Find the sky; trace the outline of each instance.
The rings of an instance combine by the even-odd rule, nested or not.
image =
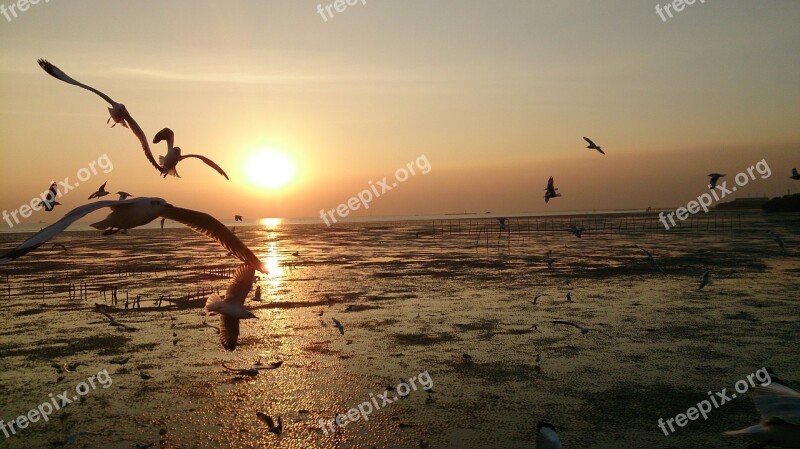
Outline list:
[[[55,213],[35,212],[26,222],[51,222],[82,203],[104,181],[109,191],[161,197],[178,206],[204,211],[219,217],[317,217],[387,177],[390,183],[399,169],[423,156],[431,169],[412,176],[351,215],[419,215],[463,212],[530,213],[682,206],[707,191],[707,173],[736,174],[764,159],[771,169],[770,178],[753,180],[733,196],[773,196],[800,191],[800,182],[789,179],[791,168],[800,166],[800,2],[793,0],[734,0],[697,2],[663,21],[656,11],[657,2],[637,0],[592,1],[366,0],[328,16],[320,0],[158,1],[42,0],[10,20],[0,17],[0,210],[13,211],[45,191],[52,180],[75,179],[78,171],[105,155],[114,169],[97,173],[62,197]],[[223,166],[230,182],[195,158],[180,162],[180,178],[160,178],[130,131],[106,125],[106,103],[94,94],[51,78],[35,62],[44,57],[76,79],[103,91],[126,107],[150,138],[164,126],[173,129],[182,152],[203,154]],[[542,191],[551,175],[563,196],[545,204]],[[280,154],[294,169],[276,163],[263,163],[265,154]],[[602,145],[606,156],[585,148],[584,135]],[[165,144],[151,145],[155,154],[165,154]],[[7,10],[12,0],[0,0]]]

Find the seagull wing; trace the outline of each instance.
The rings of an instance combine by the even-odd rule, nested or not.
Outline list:
[[[229,180],[228,176],[221,167],[214,162],[208,158],[204,156],[195,154],[189,154],[181,156],[181,160],[194,157],[199,159],[209,166],[213,168],[224,177]]]
[[[256,414],[259,419],[267,425],[270,429],[274,429],[275,425],[273,420],[270,416],[265,414],[261,412],[257,412]]]
[[[121,206],[127,203],[124,201],[112,201],[99,201],[78,207],[69,212],[57,222],[43,229],[15,248],[0,257],[0,264],[5,264],[26,254],[34,250],[69,227],[72,223],[89,214],[104,207]]]
[[[554,320],[553,319],[552,324],[560,324],[572,326],[581,330],[583,329],[583,327],[579,325],[572,322],[561,320]]]
[[[225,349],[229,351],[233,351],[237,344],[239,333],[239,325],[240,319],[222,314],[220,314],[220,342]]]
[[[161,167],[155,159],[149,146],[148,140],[144,132],[137,122],[128,113],[125,118],[125,122],[137,138],[139,141],[148,160],[159,172],[163,173],[163,167]]]
[[[797,392],[783,385],[773,383],[767,386],[759,386],[755,387],[752,398],[761,415],[763,421],[773,418],[778,418],[795,425],[800,425],[800,393]]]
[[[234,234],[223,224],[208,214],[187,209],[175,207],[167,207],[161,213],[161,217],[179,222],[202,234],[215,240],[244,263],[257,270],[264,273],[269,273],[263,262]]]
[[[255,279],[255,270],[246,264],[239,266],[235,272],[231,283],[228,287],[225,294],[225,302],[243,305],[245,300],[251,289]]]
[[[86,89],[96,94],[113,106],[117,106],[119,104],[102,92],[85,84],[79,82],[67,75],[57,67],[44,59],[39,59],[38,63],[47,73],[56,78],[67,83]]]
[[[153,141],[154,144],[166,140],[169,148],[172,148],[174,145],[174,132],[168,128],[164,128],[155,135]]]
[[[58,194],[58,190],[57,185],[54,181],[49,188],[49,192],[47,198],[48,202],[54,201],[56,198]]]
[[[592,147],[596,147],[596,144],[590,139],[586,137],[583,137],[584,140]]]
[[[543,421],[539,421],[537,424],[536,449],[561,449],[561,444],[560,439],[553,425]]]

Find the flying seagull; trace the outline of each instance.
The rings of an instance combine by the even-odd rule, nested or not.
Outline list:
[[[48,190],[47,194],[42,202],[42,205],[45,209],[48,212],[52,211],[56,205],[62,205],[55,200],[58,193],[57,183],[53,182]]]
[[[800,180],[800,173],[798,173],[798,169],[797,168],[793,168],[792,170],[792,174],[790,177],[790,179],[796,180]]]
[[[561,193],[555,192],[559,189],[554,188],[554,180],[552,176],[550,176],[548,181],[544,198],[547,204],[551,198],[560,197]]]
[[[585,148],[589,149],[593,149],[596,150],[602,154],[605,155],[605,154],[601,147],[596,145],[592,140],[586,137],[582,137],[589,145]]]
[[[122,191],[116,193],[119,195],[119,200],[121,201],[133,196],[129,193]]]
[[[554,426],[548,422],[540,420],[537,424],[537,432],[535,448],[538,449],[561,449],[561,442]]]
[[[536,305],[540,297],[545,296],[541,294],[537,294],[539,295],[535,295],[535,296],[531,302],[532,304]]]
[[[717,183],[719,179],[726,176],[725,174],[713,173],[712,173],[708,175],[710,179],[709,184],[709,189],[712,190],[715,188]]]
[[[106,180],[100,187],[97,191],[91,194],[88,198],[89,199],[98,199],[105,196],[109,195],[109,191],[108,193],[105,189],[107,182]],[[125,198],[120,198],[121,200]]]
[[[176,168],[178,163],[184,159],[189,158],[197,158],[199,159],[229,180],[228,176],[221,167],[211,160],[201,155],[192,154],[182,155],[180,147],[174,147],[174,132],[168,128],[164,128],[156,134],[152,142],[156,144],[164,140],[167,142],[168,150],[166,156],[159,156],[159,161],[163,167],[162,176],[173,175],[171,176],[180,177],[177,172]]]
[[[63,252],[67,252],[68,251],[66,246],[62,244],[60,244],[56,243],[58,244],[53,244],[51,247],[51,251],[56,249],[57,248],[61,248]]]
[[[339,331],[341,335],[344,335],[345,331],[343,326],[336,318],[332,318],[332,320],[334,323],[334,327],[336,327]]]
[[[725,435],[738,436],[757,442],[747,447],[760,448],[771,446],[790,448],[800,448],[800,394],[788,387],[776,382],[774,378],[768,386],[756,386],[753,391],[752,396],[753,401],[761,416],[760,423],[740,430],[723,432]]]
[[[659,265],[650,252],[636,244],[635,246],[645,254],[649,261],[653,263],[658,270],[663,274],[665,274],[665,273],[661,266]]]
[[[574,235],[578,238],[581,238],[583,233],[585,229],[584,227],[578,227],[571,223],[568,227],[568,231]]]
[[[15,248],[0,257],[0,265],[10,262],[34,250],[65,230],[73,223],[92,212],[108,206],[112,211],[104,220],[90,225],[96,229],[104,230],[103,235],[110,235],[119,231],[138,227],[149,223],[159,217],[167,218],[182,223],[197,232],[215,240],[236,257],[249,266],[264,273],[268,272],[264,263],[224,225],[210,215],[193,210],[176,207],[159,198],[142,197],[123,201],[108,200],[95,202],[80,206],[67,213],[62,219],[43,229]]]
[[[786,255],[786,252],[785,248],[784,243],[780,235],[772,231],[768,231],[768,233],[775,242],[777,243],[781,250],[781,255]]]
[[[239,222],[243,221],[243,216],[241,215],[235,215],[235,221],[239,221]]]
[[[601,330],[597,329],[584,327],[572,322],[561,320],[553,320],[552,323],[555,324],[559,324],[572,326],[580,330],[581,334],[585,337],[589,332],[593,330],[606,336],[610,338],[614,338],[608,334]]]
[[[713,285],[713,279],[711,279],[708,268],[706,268],[701,279],[698,290],[702,290],[705,286],[709,285]]]
[[[112,317],[108,311],[107,307],[101,304],[95,303],[95,309],[109,320],[109,326],[119,327],[128,332],[132,332],[136,330],[135,329],[118,322]]]
[[[255,280],[255,269],[245,264],[239,267],[234,274],[233,280],[226,291],[224,298],[215,293],[208,297],[205,308],[206,312],[215,312],[220,314],[220,340],[222,345],[227,351],[234,351],[238,340],[240,320],[258,318],[244,307],[244,302],[250,291]]]
[[[102,92],[87,85],[80,83],[67,75],[57,67],[44,59],[39,59],[38,63],[47,73],[56,78],[67,83],[86,89],[98,95],[111,105],[109,109],[110,117],[107,123],[112,120],[115,122],[113,126],[120,124],[124,127],[130,129],[138,139],[148,160],[159,172],[163,173],[164,171],[160,165],[155,161],[149,146],[148,140],[144,132],[138,124],[131,116],[124,105],[116,102]]]

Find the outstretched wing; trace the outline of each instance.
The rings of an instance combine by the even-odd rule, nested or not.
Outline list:
[[[209,166],[213,168],[224,177],[229,180],[228,176],[221,167],[211,160],[206,157],[201,155],[192,154],[189,154],[181,156],[181,160],[188,158],[194,157],[199,159]]]
[[[596,147],[595,143],[590,139],[586,137],[583,137],[583,138],[590,146],[595,147]]]
[[[220,342],[225,349],[229,351],[233,351],[237,344],[239,333],[239,324],[240,320],[238,318],[232,317],[226,315],[220,314]]]
[[[553,320],[552,323],[555,324],[560,324],[572,326],[574,327],[582,330],[583,329],[581,325],[580,327],[579,325],[572,322],[561,320]]]
[[[767,386],[756,386],[752,395],[753,400],[764,421],[773,418],[778,418],[795,425],[800,425],[800,394],[785,386],[777,383],[773,383]]]
[[[43,229],[34,235],[17,247],[0,257],[0,264],[5,264],[26,254],[34,250],[69,227],[73,223],[79,219],[101,208],[124,205],[126,201],[99,201],[78,207],[69,212],[57,222]]]
[[[547,187],[546,190],[550,191],[554,191],[554,178],[551,176],[548,181]]]
[[[224,300],[227,302],[243,305],[246,298],[250,291],[255,280],[255,270],[246,264],[243,264],[237,268],[234,274],[233,279],[227,289]]]
[[[127,112],[125,122],[138,139],[149,162],[161,173],[163,173],[163,167],[155,160],[149,145],[148,140],[143,130],[133,118]]]
[[[153,143],[156,144],[164,140],[166,140],[169,148],[172,148],[174,145],[174,133],[170,128],[165,128],[160,131],[154,136]]]
[[[161,213],[161,217],[179,222],[202,234],[215,240],[243,262],[254,269],[264,273],[268,273],[266,266],[244,243],[223,224],[208,214],[187,209],[175,207],[167,207]]]
[[[47,73],[56,78],[67,83],[86,89],[96,94],[113,106],[117,106],[119,104],[102,92],[85,84],[79,82],[67,75],[57,67],[44,59],[39,59],[38,63]]]

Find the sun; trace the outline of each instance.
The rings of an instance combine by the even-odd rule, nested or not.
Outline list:
[[[246,161],[245,171],[250,182],[260,187],[273,189],[282,187],[287,185],[294,179],[296,172],[295,166],[291,159],[282,151],[269,149],[271,150],[261,150],[251,155]]]

